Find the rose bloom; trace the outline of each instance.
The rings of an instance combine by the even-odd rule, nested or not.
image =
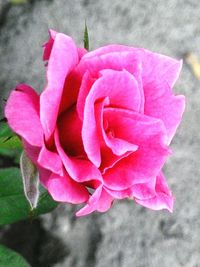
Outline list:
[[[43,60],[47,62],[46,67],[47,84],[43,92],[39,95],[28,85],[20,84],[12,91],[6,104],[5,113],[9,125],[22,139],[26,153],[38,169],[41,183],[56,201],[77,204],[86,203],[84,207],[77,212],[77,216],[85,215],[94,211],[105,212],[110,208],[114,199],[130,198],[141,205],[155,210],[166,209],[172,212],[174,199],[168,187],[161,169],[171,152],[168,147],[181,120],[185,105],[184,96],[175,96],[171,90],[181,70],[182,62],[141,48],[137,48],[120,45],[108,45],[89,52],[82,48],[78,48],[72,39],[67,35],[50,30],[50,38],[44,46]]]

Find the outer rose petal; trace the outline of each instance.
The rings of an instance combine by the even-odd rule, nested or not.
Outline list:
[[[54,152],[48,150],[44,144],[39,154],[39,156],[37,162],[40,166],[62,176],[63,174],[63,165],[60,156],[59,157],[58,153]]]
[[[37,169],[38,167],[40,181],[44,188],[46,188],[47,180],[48,182],[50,175],[51,177],[52,172],[43,168],[42,168],[38,166]]]
[[[68,174],[65,171],[63,176],[59,176],[59,175],[52,173],[49,177],[49,172],[43,172],[42,178],[42,182],[45,187],[49,192],[55,201],[66,202],[76,204],[82,203],[86,201],[88,201],[87,200],[89,196],[88,192],[84,186],[72,180]]]
[[[139,204],[144,206],[145,207],[155,210],[167,209],[171,212],[173,211],[174,199],[168,187],[163,174],[161,173],[157,176],[156,181],[155,191],[156,195],[154,197],[147,199],[141,199],[135,198],[135,201]]]
[[[136,198],[144,200],[152,198],[156,195],[155,188],[156,178],[152,178],[147,183],[135,184],[131,187],[124,190],[119,191],[111,190],[107,188],[105,188],[107,192],[115,198],[119,199],[130,198]]]
[[[155,189],[156,179],[154,176],[150,181],[146,183],[136,184],[132,186],[131,190],[131,194],[130,196],[134,198],[143,199],[143,200],[146,199],[153,198],[156,194]]]
[[[51,52],[54,42],[55,37],[57,33],[57,32],[51,29],[49,31],[49,40],[42,46],[44,47],[43,60],[45,61],[49,60],[49,59]]]
[[[113,197],[107,193],[102,186],[99,186],[94,193],[89,199],[88,204],[76,213],[76,216],[84,216],[89,214],[95,211],[96,210],[100,212],[104,212],[108,210],[111,206],[113,199]]]
[[[121,45],[108,45],[103,47],[102,47],[88,53],[82,58],[84,59],[93,60],[93,57],[98,57],[102,55],[110,54],[114,52],[133,52],[136,58],[140,59],[142,63],[142,76],[143,76],[142,80],[144,85],[145,85],[153,81],[164,81],[168,83],[170,87],[173,87],[180,73],[182,65],[182,61],[179,61],[169,57],[156,53],[150,51],[142,48],[137,48]]]
[[[89,158],[95,166],[99,167],[101,163],[100,148],[99,139],[95,120],[94,107],[95,102],[104,98],[108,96],[110,101],[110,105],[128,109],[136,111],[139,111],[140,107],[140,94],[137,83],[134,77],[130,73],[125,70],[122,71],[104,70],[101,77],[94,83],[86,99],[84,113],[83,125],[82,132],[82,136],[84,148]]]
[[[81,85],[79,91],[77,102],[76,109],[77,107],[77,112],[79,116],[79,117],[82,121],[83,119],[85,104],[86,97],[87,97],[90,91],[92,86],[96,79],[95,79],[90,75],[89,71],[85,71],[85,72],[82,78]]]
[[[8,123],[12,130],[22,137],[30,144],[34,146],[41,146],[43,142],[43,132],[39,117],[39,97],[35,91],[30,87],[24,84],[19,84],[16,88],[10,95],[7,102],[5,109],[5,115],[8,120]]]
[[[54,42],[57,32],[51,29],[49,31],[49,40],[42,46],[44,47],[43,60],[45,61],[49,60],[49,59],[51,52]],[[77,48],[79,57],[80,60],[87,52],[87,50],[83,48]]]
[[[66,77],[70,72],[74,68],[78,62],[78,54],[76,46],[73,41],[70,37],[60,33],[57,33],[55,37],[48,64],[47,75],[47,79],[48,81],[46,89],[42,93],[40,99],[40,115],[41,121],[45,134],[47,140],[52,134],[55,128],[57,118],[65,81]]]
[[[177,128],[181,121],[182,116],[185,108],[185,97],[180,95],[178,96],[174,96],[169,86],[166,82],[160,83],[162,84],[158,84],[154,83],[146,85],[145,90],[145,114],[146,114],[153,117],[161,119],[164,123],[167,131],[168,139],[168,143],[170,143],[175,133]]]

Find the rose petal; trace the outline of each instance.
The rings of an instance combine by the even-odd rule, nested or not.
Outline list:
[[[96,126],[94,110],[94,105],[95,101],[100,100],[108,96],[110,101],[110,105],[128,109],[138,111],[140,107],[140,95],[137,84],[134,77],[130,73],[125,70],[121,71],[105,70],[102,73],[102,77],[97,80],[93,85],[86,99],[84,113],[82,132],[83,145],[88,157],[93,163],[95,166],[99,167],[101,163],[101,159],[99,145],[99,140]]]
[[[49,60],[49,59],[51,52],[54,42],[57,32],[51,29],[49,29],[49,40],[43,45],[44,49],[43,56],[43,60],[45,61]]]
[[[107,148],[111,150],[114,155],[121,156],[128,152],[133,152],[137,150],[138,146],[127,141],[116,137],[117,136],[113,136],[114,132],[112,132],[112,129],[109,133],[109,129],[104,130],[103,114],[104,106],[109,105],[110,105],[110,102],[109,97],[104,98],[101,102],[97,102],[95,105],[95,114],[96,124],[99,140],[100,140],[101,152],[102,157],[104,157],[103,149],[104,150],[106,150],[105,154],[109,153],[110,154]],[[109,127],[109,125],[106,126]]]
[[[76,105],[78,94],[81,83],[81,78],[79,74],[77,73],[75,69],[68,74],[65,80],[60,104],[58,113],[60,114],[66,111]]]
[[[77,48],[78,50],[79,60],[88,52],[85,48]]]
[[[153,117],[161,119],[164,123],[167,131],[168,139],[168,143],[170,143],[174,135],[179,124],[180,124],[185,107],[185,97],[180,95],[178,96],[174,96],[169,86],[166,82],[164,83],[158,84],[154,83],[146,85],[145,90],[145,114],[146,114]]]
[[[55,144],[58,152],[66,169],[69,174],[75,181],[79,182],[83,182],[95,179],[101,181],[102,179],[101,173],[100,172],[89,160],[85,159],[80,159],[73,157],[69,157],[65,152],[61,146],[60,143],[58,134],[58,130],[56,128],[55,135]]]
[[[137,199],[136,197],[135,201],[139,204],[145,207],[155,210],[167,209],[168,210],[171,212],[173,211],[174,199],[168,187],[163,174],[161,173],[157,176],[156,181],[156,185],[155,190],[156,194],[154,197],[147,199]]]
[[[77,111],[80,119],[83,120],[83,117],[85,105],[85,100],[87,96],[90,91],[92,86],[96,79],[93,78],[87,70],[86,71],[83,76],[82,79],[80,88],[77,101]]]
[[[114,198],[116,199],[120,199],[131,198],[132,194],[132,192],[131,188],[129,188],[121,190],[113,190],[104,186],[105,190]]]
[[[100,212],[105,212],[111,207],[113,199],[104,189],[102,186],[99,186],[95,191],[91,197],[90,197],[87,205],[86,205],[76,213],[76,216],[84,216],[89,214],[95,211],[96,210]]]
[[[66,202],[74,204],[79,204],[84,202],[88,200],[89,195],[87,189],[82,185],[72,180],[68,174],[65,171],[63,176],[59,176],[59,175],[53,173],[49,176],[49,172],[46,172],[47,176],[45,178],[44,174],[46,174],[43,172],[42,182],[45,187],[49,192],[50,193],[54,200],[61,202]]]
[[[155,188],[156,178],[153,177],[150,181],[146,183],[136,184],[131,187],[131,194],[130,196],[134,198],[141,199],[148,199],[154,197],[156,195]]]
[[[115,52],[129,52],[137,50],[142,50],[139,48],[135,48],[123,45],[110,44],[96,49],[87,53],[84,57],[84,59],[88,59],[94,57],[99,57],[103,55],[109,54]]]
[[[78,72],[83,78],[87,71],[87,77],[89,81],[86,83],[84,80],[83,86],[80,90],[78,98],[78,104],[79,102],[79,96],[81,99],[82,110],[78,111],[81,118],[85,101],[91,86],[90,81],[97,79],[99,75],[102,70],[113,70],[120,71],[125,70],[132,74],[137,82],[138,90],[139,95],[140,93],[140,107],[139,109],[142,113],[144,109],[144,95],[142,81],[141,77],[142,69],[141,61],[138,56],[131,52],[121,52],[123,53],[115,52],[103,55],[94,57],[87,57],[88,53],[84,56],[77,67],[76,71]]]
[[[8,121],[8,123],[12,130],[22,137],[30,144],[36,146],[41,146],[43,142],[43,132],[39,117],[39,97],[35,91],[30,87],[24,84],[21,84],[16,87],[15,91],[12,91],[8,99],[5,109],[5,116]]]
[[[60,33],[57,33],[55,37],[48,64],[47,74],[47,78],[48,82],[46,88],[42,93],[40,99],[40,107],[41,105],[40,114],[41,122],[44,130],[46,139],[48,139],[52,134],[55,128],[57,118],[65,81],[66,77],[70,72],[74,68],[78,62],[78,54],[76,46],[73,41],[70,37]]]
[[[48,61],[50,56],[51,52],[54,42],[57,32],[51,29],[49,29],[49,40],[42,46],[44,47],[43,58],[44,61]],[[79,61],[88,51],[84,48],[77,48],[77,50],[79,57]]]
[[[126,157],[138,149],[138,146],[137,146],[119,138],[107,137],[104,128],[103,115],[103,111],[104,107],[110,103],[108,97],[107,97],[100,102],[95,103],[95,116],[98,135],[101,154],[101,164],[99,168],[103,174],[105,173],[107,169],[112,168],[117,162]],[[116,140],[113,142],[112,138]]]
[[[184,108],[184,98],[180,96],[175,97],[171,91],[167,93],[166,86],[173,87],[180,73],[182,65],[182,62],[163,55],[158,54],[144,49],[118,45],[108,45],[110,46],[103,47],[88,53],[82,58],[79,68],[82,72],[86,67],[90,72],[93,75],[101,69],[106,68],[106,63],[109,67],[116,69],[117,67],[115,63],[110,63],[109,58],[114,62],[118,61],[118,68],[124,68],[130,71],[131,60],[133,62],[139,60],[142,71],[142,79],[143,87],[139,86],[145,94],[145,114],[162,119],[166,125],[168,136],[168,142],[169,144],[180,122]],[[120,58],[124,53],[132,55],[133,54],[132,58],[125,61],[129,63],[129,65],[122,60],[116,60],[117,56]],[[137,75],[135,80],[139,81],[140,75]],[[152,99],[154,103],[152,107]],[[169,117],[169,112],[172,114]],[[157,114],[159,110],[160,114]]]
[[[104,113],[105,117],[108,121],[108,123],[118,137],[128,141],[138,146],[138,150],[120,161],[111,169],[107,170],[104,175],[104,183],[107,188],[114,190],[123,190],[128,188],[135,184],[147,182],[158,174],[169,154],[169,151],[166,146],[166,135],[165,128],[162,121],[134,112],[112,108],[105,108]]]
[[[37,168],[39,172],[39,177],[40,181],[44,188],[47,188],[47,183],[52,173],[52,172],[46,169],[42,168],[38,166],[37,167]]]
[[[156,178],[152,178],[147,183],[135,184],[131,187],[124,190],[116,191],[117,190],[112,190],[108,188],[105,188],[107,192],[115,198],[119,199],[130,198],[136,198],[144,200],[147,199],[154,197],[156,194],[155,190],[155,186]]]
[[[39,156],[37,162],[40,166],[49,170],[56,174],[63,175],[63,167],[62,162],[58,153],[54,152],[51,151],[47,149],[45,145],[44,144],[39,154]]]
[[[142,76],[143,76],[142,80],[144,85],[156,80],[160,81],[164,81],[168,83],[170,87],[173,87],[179,75],[182,66],[182,62],[166,56],[156,53],[150,51],[142,48],[137,48],[121,45],[108,45],[103,47],[102,47],[88,53],[83,57],[83,60],[91,61],[95,58],[110,54],[118,52],[119,53],[128,52],[132,52],[135,56],[135,58],[139,58],[142,63]]]

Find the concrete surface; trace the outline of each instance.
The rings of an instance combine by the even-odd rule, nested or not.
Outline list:
[[[83,267],[200,267],[200,261],[200,166],[200,129],[199,125],[200,99],[200,81],[195,78],[186,64],[184,64],[182,74],[175,88],[176,93],[185,94],[187,99],[187,107],[183,121],[172,144],[174,154],[166,164],[165,172],[176,199],[175,209],[173,214],[164,211],[156,212],[142,208],[130,201],[117,202],[107,214],[96,214],[83,218],[76,219],[73,214],[75,208],[69,205],[62,206],[51,214],[43,216],[36,225],[37,233],[37,242],[33,243],[34,237],[27,233],[27,240],[19,241],[19,232],[15,235],[14,226],[6,230],[3,240],[26,256],[32,266]],[[44,84],[44,68],[41,59],[42,52],[41,46],[47,37],[47,29],[50,28],[70,34],[81,46],[83,36],[84,22],[86,18],[90,36],[91,49],[109,43],[120,43],[143,47],[174,57],[180,58],[188,51],[193,52],[200,57],[200,0],[148,0],[117,0],[113,1],[105,0],[96,1],[92,0],[50,0],[35,0],[26,5],[8,7],[8,1],[4,2],[5,9],[0,8],[2,17],[0,27],[0,95],[6,97],[9,90],[19,82],[26,82],[40,91]],[[9,234],[14,238],[16,246],[5,240]],[[27,256],[25,243],[31,252]],[[25,226],[19,223],[19,229]],[[32,233],[32,226],[27,226]]]

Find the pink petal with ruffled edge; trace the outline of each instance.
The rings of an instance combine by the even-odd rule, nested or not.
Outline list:
[[[95,120],[94,107],[94,103],[99,100],[108,96],[109,97],[110,105],[128,109],[138,111],[140,107],[140,93],[138,89],[137,83],[134,78],[130,73],[125,70],[122,71],[104,70],[101,77],[94,83],[86,99],[85,104],[82,132],[83,145],[88,157],[95,166],[99,167],[101,163],[100,147],[96,124]]]
[[[39,97],[35,91],[30,87],[24,84],[19,84],[14,91],[12,91],[8,99],[5,109],[5,116],[8,121],[8,123],[12,130],[22,137],[30,144],[36,146],[41,146],[43,142],[43,132],[39,116]]]
[[[78,62],[78,55],[77,48],[75,44],[72,39],[68,36],[60,33],[57,33],[55,37],[48,64],[47,73],[47,78],[48,82],[46,88],[42,93],[40,97],[40,115],[41,121],[45,134],[47,140],[52,134],[55,128],[57,118],[65,81],[66,77],[70,72],[74,68]]]
[[[120,161],[111,169],[107,170],[104,175],[104,183],[107,188],[114,190],[123,190],[128,188],[135,184],[147,182],[157,175],[164,164],[169,154],[169,150],[166,146],[166,135],[165,128],[162,121],[137,113],[121,109],[109,108],[105,108],[104,113],[105,119],[107,119],[110,126],[113,130],[116,136],[120,138],[128,141],[138,146],[138,150]]]
[[[82,65],[90,66],[87,68],[98,68],[93,66],[93,63],[99,62],[98,58],[109,57],[115,57],[112,55],[117,53],[120,55],[124,53],[125,51],[129,53],[134,53],[135,59],[140,59],[142,63],[142,81],[144,90],[145,98],[145,114],[158,118],[162,119],[166,127],[168,136],[168,142],[169,144],[174,135],[177,128],[180,123],[181,119],[185,106],[185,101],[183,96],[174,96],[172,91],[167,88],[173,87],[180,73],[182,66],[182,61],[175,60],[175,59],[140,48],[135,48],[126,46],[118,45],[109,45],[90,52],[84,56],[81,62],[87,62]]]
[[[95,117],[98,135],[100,143],[101,157],[101,164],[99,168],[103,174],[105,173],[107,169],[112,168],[117,162],[126,157],[139,148],[135,145],[122,139],[111,136],[112,137],[107,137],[106,133],[105,132],[106,126],[103,125],[107,123],[103,121],[103,113],[104,107],[110,103],[109,98],[109,97],[104,98],[101,102],[97,102],[95,105]]]
[[[143,199],[148,199],[154,197],[156,194],[155,190],[156,178],[154,177],[150,179],[150,181],[146,183],[136,184],[131,187],[131,193],[130,197],[134,198]]]
[[[80,159],[73,157],[69,157],[65,152],[61,146],[60,143],[58,134],[58,130],[56,128],[55,135],[55,144],[59,155],[66,169],[69,174],[74,180],[78,182],[82,182],[89,181],[94,179],[95,180],[101,181],[102,179],[101,173],[100,172],[89,160],[85,159]]]
[[[136,151],[138,148],[138,146],[127,141],[116,137],[112,135],[112,130],[111,128],[109,133],[109,129],[104,129],[105,127],[104,128],[103,114],[104,108],[106,105],[110,105],[110,102],[109,97],[104,98],[101,102],[97,102],[94,106],[95,112],[95,116],[96,124],[98,135],[100,142],[102,160],[101,165],[104,164],[103,160],[105,157],[104,153],[105,154],[109,154],[109,156],[113,159],[114,156],[120,156],[124,157],[124,155],[128,152],[130,153]],[[119,160],[120,157],[116,157],[116,160]],[[109,125],[106,126],[109,127]],[[105,132],[108,131],[107,133]]]
[[[137,57],[131,52],[124,52],[120,53],[111,53],[104,55],[88,58],[86,54],[79,63],[76,69],[77,74],[81,75],[83,80],[83,85],[80,89],[77,104],[78,113],[81,119],[83,116],[83,112],[85,104],[85,100],[91,88],[92,83],[97,79],[98,79],[100,74],[102,70],[111,70],[120,71],[125,70],[133,75],[137,84],[138,89],[138,93],[140,94],[140,103],[139,111],[143,113],[144,107],[144,95],[142,82],[141,75],[142,69],[141,64],[141,60]]]
[[[173,211],[174,199],[167,185],[164,175],[161,173],[157,176],[156,180],[156,184],[155,191],[156,195],[154,197],[147,199],[143,199],[135,198],[135,201],[139,204],[145,207],[155,210],[167,209],[168,210],[171,212]]]
[[[156,195],[155,188],[156,178],[152,178],[151,180],[146,183],[135,184],[131,187],[124,190],[116,191],[117,190],[112,190],[108,188],[105,188],[106,191],[112,196],[117,199],[132,198],[136,198],[144,200],[147,199],[152,198]]]
[[[178,96],[174,96],[169,85],[165,82],[158,84],[154,83],[146,85],[145,90],[145,114],[146,114],[153,117],[161,119],[164,122],[166,129],[168,137],[168,144],[170,143],[174,135],[179,124],[180,124],[185,107],[185,97],[180,95]]]
[[[40,166],[51,171],[56,174],[63,175],[63,165],[60,157],[57,152],[53,152],[47,149],[45,145],[44,144],[39,154],[37,162]]]
[[[43,60],[45,61],[49,60],[49,59],[51,52],[54,42],[54,40],[56,36],[57,32],[51,29],[49,31],[49,40],[43,45],[44,49],[43,56]]]
[[[44,47],[43,58],[44,61],[48,61],[50,56],[51,52],[54,42],[57,32],[51,29],[49,29],[49,40],[42,46]],[[79,57],[79,61],[87,52],[87,50],[83,48],[77,48],[77,50]]]
[[[105,55],[111,54],[116,52],[120,53],[125,52],[133,52],[136,58],[140,59],[142,63],[142,76],[143,76],[142,80],[144,85],[145,85],[153,81],[161,80],[167,82],[171,88],[173,87],[180,73],[182,65],[182,61],[177,60],[167,56],[152,52],[148,50],[141,48],[137,48],[121,45],[113,45],[109,45],[99,48],[88,53],[83,57],[83,60],[87,59],[88,63],[90,59],[92,62],[95,58]]]
[[[90,91],[92,86],[96,79],[95,79],[90,75],[89,71],[86,70],[82,78],[81,85],[79,91],[77,102],[76,109],[77,107],[77,112],[79,116],[79,117],[82,121],[83,119],[85,104],[86,97],[87,97]]]
[[[89,214],[95,211],[104,212],[106,212],[111,206],[113,201],[113,197],[108,194],[101,185],[101,186],[98,187],[93,194],[89,199],[88,204],[87,204],[81,209],[76,213],[76,216],[84,216]]]
[[[41,182],[51,195],[52,197],[55,201],[72,203],[73,204],[79,204],[84,202],[88,200],[89,194],[86,188],[82,185],[72,180],[68,174],[65,171],[63,176],[60,176],[56,174],[53,173],[52,172],[50,176],[48,171],[41,171]]]

